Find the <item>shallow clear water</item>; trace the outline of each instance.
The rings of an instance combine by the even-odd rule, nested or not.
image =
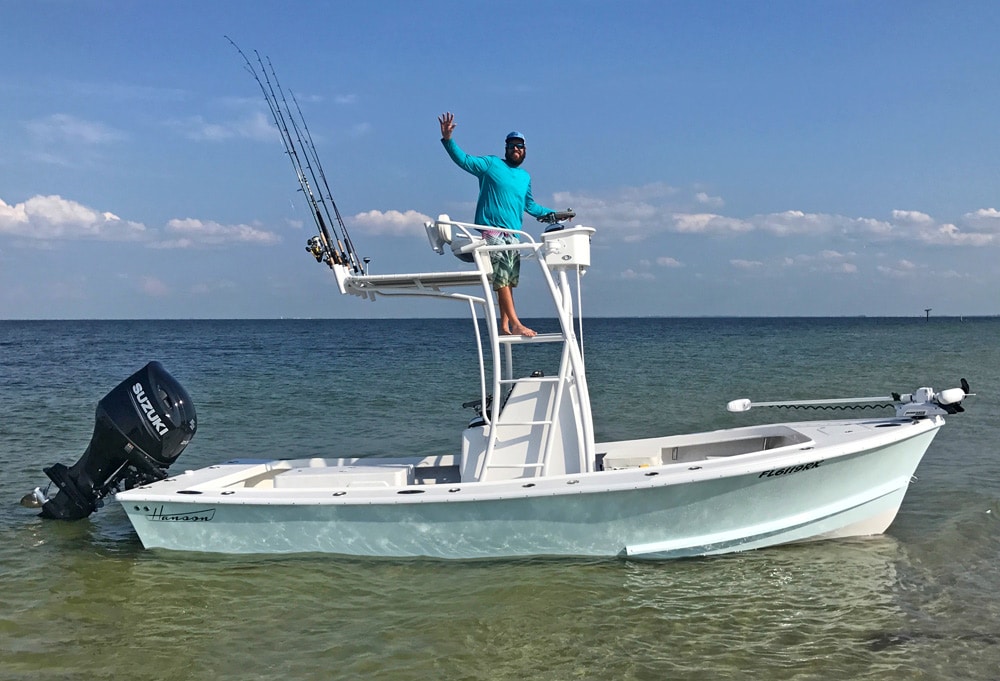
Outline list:
[[[727,400],[882,395],[926,385],[951,388],[966,376],[977,394],[936,438],[891,530],[884,537],[793,546],[713,558],[654,563],[619,560],[403,561],[328,557],[232,557],[143,550],[114,501],[88,520],[72,523],[45,521],[16,504],[22,494],[45,482],[44,465],[74,462],[89,442],[97,400],[149,359],[159,359],[189,391],[198,410],[200,431],[174,468],[193,468],[233,456],[342,455],[453,451],[471,414],[459,405],[478,396],[471,333],[464,320],[167,321],[153,322],[0,322],[0,603],[0,679],[428,679],[612,678],[617,679],[996,679],[1000,661],[1000,467],[997,462],[1000,370],[1000,319],[609,319],[588,321],[584,332],[598,440],[617,439],[825,416],[824,412],[759,411],[734,416],[724,411]],[[541,347],[523,368],[552,361]]]

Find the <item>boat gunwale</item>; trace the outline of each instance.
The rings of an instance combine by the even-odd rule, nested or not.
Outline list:
[[[119,503],[153,502],[187,505],[208,503],[233,506],[386,505],[496,501],[638,490],[734,478],[858,455],[877,454],[887,448],[935,431],[945,424],[942,416],[925,419],[893,418],[771,424],[792,428],[815,428],[892,425],[922,426],[914,431],[887,430],[884,435],[870,432],[820,445],[814,439],[784,447],[698,461],[665,463],[652,466],[481,482],[463,482],[390,486],[345,486],[286,488],[218,487],[218,478],[181,486],[189,476],[228,465],[251,464],[264,467],[280,462],[303,461],[308,459],[236,460],[203,468],[116,494]],[[707,435],[720,432],[737,433],[759,430],[768,426],[753,426],[690,435]],[[647,442],[668,441],[676,436],[643,439]],[[385,459],[388,465],[401,459]],[[354,462],[380,459],[350,459]],[[415,458],[411,462],[435,457]]]

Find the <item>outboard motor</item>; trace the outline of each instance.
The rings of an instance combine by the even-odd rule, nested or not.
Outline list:
[[[195,408],[186,390],[156,361],[152,361],[108,393],[97,405],[95,429],[89,445],[79,461],[70,467],[57,463],[43,470],[59,489],[55,496],[48,498],[37,488],[22,499],[22,505],[41,508],[41,517],[68,520],[85,518],[98,509],[103,498],[112,493],[163,479],[169,466],[177,459],[194,435],[197,425]]]

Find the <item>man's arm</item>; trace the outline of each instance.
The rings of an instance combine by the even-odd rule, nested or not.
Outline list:
[[[445,149],[454,162],[462,169],[479,177],[486,172],[490,162],[489,157],[471,156],[465,153],[452,139],[452,134],[456,126],[454,122],[454,115],[447,111],[439,117],[441,132],[441,141]]]
[[[554,212],[553,209],[548,208],[536,203],[533,198],[531,188],[531,184],[529,179],[526,195],[525,204],[525,212],[537,219]]]

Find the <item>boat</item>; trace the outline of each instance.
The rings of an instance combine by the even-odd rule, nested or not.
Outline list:
[[[174,475],[168,471],[195,435],[198,417],[190,396],[159,362],[151,361],[98,402],[93,437],[83,456],[71,467],[58,463],[44,469],[51,483],[26,494],[21,502],[51,519],[85,519],[113,494],[146,548],[241,554],[329,553],[356,556],[468,559],[531,556],[615,556],[649,559],[712,555],[809,540],[881,534],[893,522],[916,468],[948,415],[962,413],[969,383],[939,392],[927,387],[889,396],[776,402],[731,401],[726,408],[737,413],[760,407],[886,407],[894,411],[883,417],[767,424],[680,435],[607,442],[596,441],[586,369],[582,328],[582,278],[591,265],[592,227],[570,225],[572,211],[545,216],[549,226],[538,239],[520,230],[515,244],[488,245],[482,231],[510,231],[439,217],[423,225],[431,248],[440,255],[452,252],[454,267],[435,272],[374,274],[357,252],[334,200],[297,100],[291,109],[272,66],[256,52],[256,64],[230,40],[265,97],[317,229],[305,249],[331,270],[340,293],[372,301],[397,297],[431,298],[468,308],[478,357],[476,416],[456,437],[452,452],[389,452],[377,457],[239,458]],[[500,334],[491,282],[491,253],[515,249],[525,265],[537,264],[557,331],[530,336]],[[548,347],[544,368],[527,363],[524,356]]]
[[[94,438],[83,459],[70,469],[58,464],[46,470],[59,489],[53,498],[38,488],[24,498],[49,517],[83,517],[96,508],[102,495],[115,494],[145,548],[238,554],[328,553],[355,556],[472,559],[532,556],[577,556],[664,559],[722,554],[796,542],[881,534],[892,524],[919,463],[948,415],[960,413],[969,385],[938,391],[928,388],[876,397],[767,402],[735,399],[726,406],[732,413],[774,406],[883,406],[892,411],[883,416],[763,424],[697,433],[609,442],[595,440],[581,323],[582,280],[590,265],[594,228],[557,221],[537,239],[524,231],[518,244],[488,246],[479,235],[486,226],[459,222],[443,215],[424,224],[430,245],[438,254],[454,253],[454,267],[426,273],[371,274],[352,259],[326,258],[341,294],[369,300],[416,296],[468,307],[478,359],[476,417],[456,437],[453,452],[388,452],[386,457],[239,458],[169,476],[167,470],[193,436],[198,423],[190,396],[157,362],[151,362],[100,401]],[[490,252],[507,248],[517,250],[526,269],[536,266],[551,302],[557,331],[531,337],[501,334],[491,286]],[[549,346],[552,366],[537,367],[523,358],[541,346]]]

